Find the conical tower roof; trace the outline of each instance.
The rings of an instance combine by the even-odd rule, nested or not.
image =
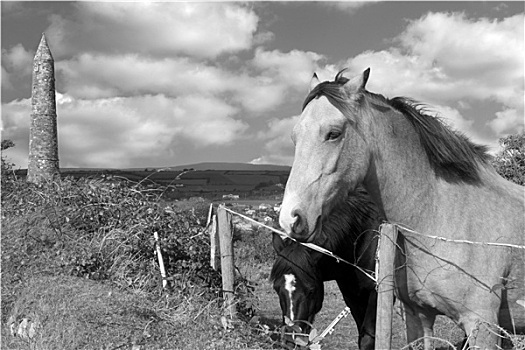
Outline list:
[[[45,33],[42,33],[41,41],[40,42],[37,49],[34,59],[37,60],[54,60],[46,40]]]

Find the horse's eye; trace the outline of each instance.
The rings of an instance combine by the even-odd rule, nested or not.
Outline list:
[[[326,141],[330,141],[338,139],[342,134],[340,131],[337,131],[333,130],[328,133],[325,138]]]

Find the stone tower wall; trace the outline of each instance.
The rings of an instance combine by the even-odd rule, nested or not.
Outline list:
[[[54,60],[49,49],[44,35],[43,35],[36,53],[33,64],[32,95],[32,106],[29,147],[29,159],[27,180],[30,182],[39,183],[45,180],[50,180],[59,173],[58,148],[56,103],[55,94]]]

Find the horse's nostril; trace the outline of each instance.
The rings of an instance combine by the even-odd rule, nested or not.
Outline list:
[[[292,211],[292,215],[294,218],[294,222],[292,227],[292,231],[297,234],[301,234],[302,232],[306,230],[307,224],[306,218],[305,216],[300,209],[295,209]]]

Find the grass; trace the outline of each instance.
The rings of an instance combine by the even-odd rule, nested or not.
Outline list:
[[[253,343],[257,338],[247,324],[239,322],[234,330],[224,330],[220,322],[221,309],[219,300],[205,301],[196,296],[182,298],[166,294],[153,297],[139,292],[133,293],[115,288],[106,284],[76,277],[58,276],[41,276],[29,280],[10,311],[6,327],[2,327],[3,349],[113,349],[121,348],[156,349],[229,349],[266,348]],[[35,333],[30,339],[28,333],[15,337],[8,333],[12,326],[16,333],[23,319],[28,319],[35,329]]]
[[[24,345],[32,349],[51,349],[112,348],[120,346],[143,343],[151,338],[153,342],[157,341],[162,333],[162,328],[167,328],[164,321],[155,313],[155,307],[143,295],[123,292],[101,283],[82,278],[66,276],[38,276],[27,281],[9,314],[8,328],[17,327],[23,319],[28,319],[30,323],[35,325],[35,333],[31,338],[27,335],[20,337],[12,338],[12,342],[4,343],[5,348],[15,349]],[[96,336],[92,330],[97,329]]]

